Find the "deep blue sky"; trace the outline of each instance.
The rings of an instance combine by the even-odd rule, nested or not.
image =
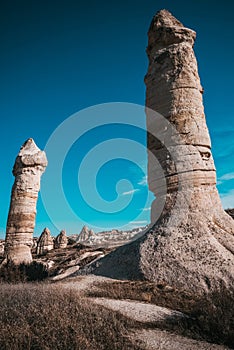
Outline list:
[[[44,148],[48,139],[57,126],[71,115],[84,108],[97,104],[117,101],[144,104],[145,90],[143,79],[147,69],[147,58],[145,52],[147,41],[147,31],[153,15],[162,8],[169,9],[183,24],[197,31],[197,39],[195,47],[202,84],[205,90],[204,99],[207,121],[212,138],[213,150],[218,176],[218,188],[225,207],[234,207],[234,138],[233,107],[234,95],[233,88],[234,66],[234,4],[229,0],[215,2],[210,0],[176,1],[137,1],[123,0],[115,1],[44,1],[18,1],[0,2],[0,40],[1,44],[0,67],[1,71],[0,100],[1,126],[0,227],[0,232],[4,233],[13,179],[11,171],[16,155],[22,143],[29,137],[33,137],[40,148]],[[107,173],[98,177],[100,191],[106,200],[113,200],[110,190],[103,190],[104,187],[113,186],[108,179],[117,180],[121,177],[121,168],[132,169],[131,164],[120,163],[106,165],[102,170]],[[82,214],[82,205],[76,208],[77,189],[72,190],[75,182],[71,177],[72,172],[77,166],[72,155],[79,144],[73,147],[65,163],[70,172],[64,169],[65,191],[76,209]],[[36,235],[40,232],[45,225],[55,231],[47,216],[39,197]],[[86,219],[71,223],[60,213],[59,229],[68,228],[68,231],[78,232]],[[109,226],[114,227],[121,221],[120,217],[108,217]],[[93,224],[107,225],[107,218],[101,218],[93,217]],[[125,177],[130,178],[135,189],[141,175],[137,169],[138,178],[131,179],[131,170]],[[134,207],[130,215],[122,218],[124,222],[134,220]],[[149,212],[144,211],[142,223],[149,220]],[[141,196],[138,190],[136,199],[140,208]],[[104,140],[111,131],[102,129]],[[130,131],[123,130],[119,133],[123,136]],[[83,151],[87,140],[80,143]],[[144,135],[136,135],[144,143]],[[94,140],[98,140],[98,136],[94,136]]]

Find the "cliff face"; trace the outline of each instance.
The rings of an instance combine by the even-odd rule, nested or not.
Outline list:
[[[36,212],[36,206],[38,197],[38,193],[40,189],[40,178],[47,165],[47,161],[45,153],[38,148],[32,139],[28,139],[22,146],[14,164],[13,173],[15,180],[12,190],[11,197],[11,202],[8,217],[6,233],[6,239],[4,255],[7,260],[11,260],[18,264],[22,262],[32,262],[31,250]]]
[[[231,217],[224,212],[216,187],[216,172],[211,151],[211,144],[205,118],[202,96],[203,90],[200,83],[196,58],[193,49],[196,34],[193,30],[186,28],[166,10],[162,10],[154,16],[148,32],[148,45],[147,52],[149,60],[148,71],[145,78],[146,88],[146,107],[148,138],[148,177],[149,187],[156,197],[151,209],[151,219],[153,226],[144,237],[135,242],[120,248],[103,259],[95,270],[97,274],[104,274],[112,277],[148,279],[157,283],[191,291],[198,293],[219,288],[221,281],[227,285],[234,285],[234,223]]]

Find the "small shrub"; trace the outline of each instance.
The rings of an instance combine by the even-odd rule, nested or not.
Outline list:
[[[2,282],[15,283],[24,282],[41,281],[48,277],[48,272],[45,265],[41,263],[34,261],[32,263],[28,264],[22,263],[18,265],[14,264],[11,260],[5,264],[1,266],[0,271],[0,281]]]
[[[48,271],[46,267],[43,263],[39,263],[35,261],[34,261],[30,264],[21,264],[20,263],[19,268],[22,272],[22,273],[26,275],[27,281],[41,281],[47,278],[48,276]]]
[[[189,313],[192,318],[195,319],[196,324],[202,332],[203,336],[209,341],[225,344],[233,348],[234,346],[234,291],[222,286],[219,291],[215,291],[209,294],[201,296],[195,304]]]

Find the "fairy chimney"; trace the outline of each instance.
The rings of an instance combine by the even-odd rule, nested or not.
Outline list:
[[[78,242],[84,242],[88,240],[90,240],[88,239],[95,235],[93,230],[91,229],[90,231],[89,228],[87,226],[83,226],[82,230],[81,231],[78,236],[77,241]]]
[[[143,237],[132,243],[118,249],[98,262],[98,266],[94,267],[94,273],[116,278],[140,279],[146,279],[162,285],[167,285],[190,292],[201,293],[218,289],[221,282],[228,286],[234,285],[234,220],[223,210],[216,186],[216,172],[212,156],[210,138],[205,118],[202,95],[203,91],[198,73],[197,63],[193,49],[196,33],[192,30],[185,27],[165,9],[155,15],[149,28],[147,53],[149,60],[148,71],[145,78],[146,88],[146,108],[148,139],[148,182],[150,190],[155,194],[156,198],[152,204],[151,211],[152,228]],[[115,269],[110,268],[115,265]]]
[[[35,223],[37,199],[40,188],[40,179],[47,165],[47,161],[46,154],[37,147],[33,139],[29,138],[22,146],[14,164],[13,173],[15,180],[12,190],[10,207],[8,216],[6,234],[6,241],[4,253],[6,262],[10,260],[17,264],[24,262],[29,264],[32,260],[31,249],[33,241],[33,234]]]
[[[36,251],[37,255],[41,255],[46,253],[54,249],[54,242],[53,237],[52,237],[49,229],[47,228],[45,228],[39,238],[37,243],[37,247]]]
[[[55,239],[54,244],[54,248],[56,249],[63,248],[63,249],[67,247],[68,239],[66,235],[66,231],[64,230],[63,229]]]

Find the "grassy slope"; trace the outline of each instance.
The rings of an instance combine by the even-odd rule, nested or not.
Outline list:
[[[80,297],[77,293],[70,291],[64,292],[55,285],[43,284],[20,284],[16,285],[2,284],[0,287],[0,350],[25,350],[29,349],[46,350],[53,349],[70,350],[89,350],[114,349],[118,350],[123,349],[138,349],[131,344],[130,340],[126,338],[127,330],[136,326],[133,321],[127,319],[117,313],[109,311],[91,303],[85,298]]]

